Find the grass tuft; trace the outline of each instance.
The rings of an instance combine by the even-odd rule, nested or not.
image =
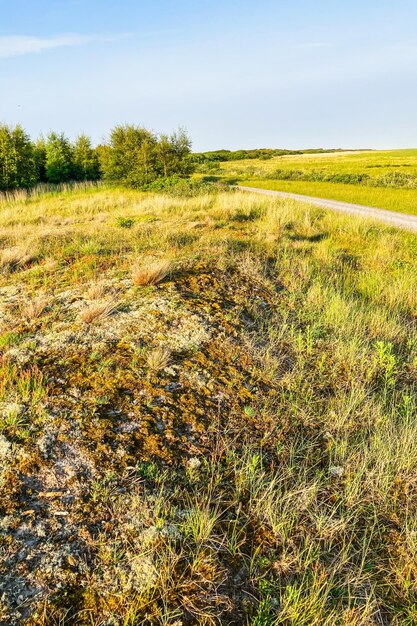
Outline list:
[[[82,311],[80,315],[81,320],[87,324],[90,324],[101,319],[105,319],[115,313],[118,307],[117,303],[111,302],[98,302],[92,304]]]
[[[149,352],[147,355],[146,360],[149,370],[153,372],[158,372],[165,369],[171,362],[171,352],[168,348],[164,347],[157,347]]]
[[[34,260],[34,257],[25,250],[17,248],[9,248],[2,251],[0,255],[0,268],[8,270],[13,270],[18,268],[27,265]]]
[[[106,292],[106,285],[100,281],[92,282],[86,290],[85,293],[85,297],[89,300],[100,300],[105,296]]]
[[[38,319],[46,309],[47,303],[46,299],[43,297],[39,297],[31,300],[25,305],[22,307],[21,311],[22,315],[26,320],[30,321]]]
[[[172,270],[172,263],[165,260],[151,260],[147,262],[145,261],[140,265],[134,269],[132,274],[133,282],[136,286],[146,286],[159,284],[161,282],[167,277]]]

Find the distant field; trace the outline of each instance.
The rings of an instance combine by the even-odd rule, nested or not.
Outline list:
[[[417,215],[417,150],[350,152],[307,155],[293,155],[273,158],[268,160],[249,160],[221,163],[218,172],[242,183],[269,189],[292,192],[372,206]],[[310,180],[313,178],[322,179],[328,177],[334,180]],[[286,176],[293,179],[285,180]],[[350,179],[354,182],[345,182]]]
[[[254,187],[295,193],[324,198],[337,200],[400,212],[417,215],[417,190],[412,189],[378,188],[356,185],[300,181],[283,181],[263,180],[254,178],[242,180],[242,184]]]
[[[310,154],[306,155],[287,155],[266,160],[257,159],[228,162],[222,163],[222,169],[232,172],[246,173],[249,168],[258,168],[264,172],[270,172],[277,168],[288,169],[304,169],[309,171],[319,169],[334,173],[365,173],[371,176],[378,176],[391,172],[396,169],[408,174],[417,175],[417,148],[407,150],[379,151],[366,151]]]

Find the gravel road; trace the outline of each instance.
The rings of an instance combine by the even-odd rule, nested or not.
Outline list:
[[[305,202],[328,209],[369,218],[380,220],[392,226],[411,231],[417,232],[417,216],[371,207],[334,200],[326,199],[298,194],[283,192],[252,187],[240,186],[236,186],[239,190],[285,198],[291,198],[298,201]]]

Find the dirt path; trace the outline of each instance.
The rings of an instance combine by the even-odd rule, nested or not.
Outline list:
[[[334,200],[326,199],[298,194],[264,189],[260,188],[241,186],[236,187],[243,191],[258,193],[285,198],[290,198],[325,208],[363,217],[367,217],[379,220],[396,227],[410,231],[417,232],[417,216],[371,207]]]

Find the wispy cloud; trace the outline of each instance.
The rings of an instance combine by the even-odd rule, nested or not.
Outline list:
[[[46,38],[29,36],[0,36],[0,58],[4,58],[38,53],[49,50],[65,47],[74,47],[84,45],[96,41],[109,42],[116,41],[129,35],[127,34],[100,36],[96,35],[85,35],[70,34]]]

